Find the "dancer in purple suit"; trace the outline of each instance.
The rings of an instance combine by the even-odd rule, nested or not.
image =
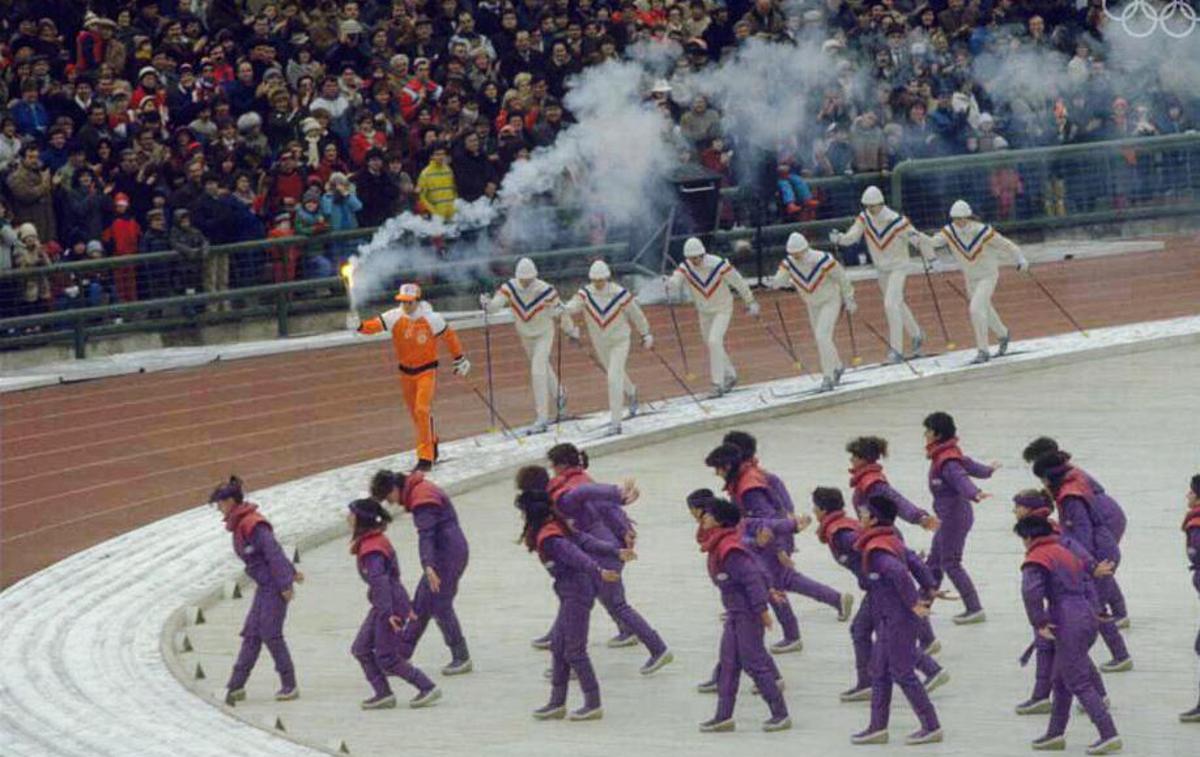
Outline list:
[[[924,419],[926,454],[930,460],[929,487],[934,499],[933,507],[940,524],[934,535],[927,562],[939,587],[944,574],[950,578],[964,604],[964,612],[953,617],[954,624],[964,625],[984,622],[986,617],[973,582],[962,563],[967,538],[974,521],[973,505],[991,495],[976,488],[969,478],[990,478],[996,466],[984,465],[964,455],[958,445],[956,425],[952,417],[945,412],[934,412]]]
[[[777,531],[771,544],[775,549],[774,559],[764,555],[764,565],[770,571],[772,586],[782,592],[796,593],[833,608],[838,614],[838,621],[845,622],[849,620],[853,612],[854,596],[849,593],[842,593],[799,572],[791,556],[795,551],[794,530],[785,525]],[[742,465],[759,471],[776,507],[775,514],[778,519],[787,519],[796,509],[784,483],[779,477],[763,468],[757,458],[757,440],[751,435],[742,431],[731,431],[724,436],[722,444],[738,447],[743,452]],[[771,645],[769,649],[774,655],[803,649],[797,622],[797,637],[785,638]],[[782,602],[772,603],[782,627],[789,609],[785,594]]]
[[[418,534],[419,554],[423,572],[414,600],[415,619],[404,627],[401,652],[406,659],[411,657],[430,620],[435,620],[452,657],[451,662],[440,670],[444,676],[470,673],[472,666],[466,641],[453,605],[461,578],[468,564],[469,548],[450,498],[420,471],[406,475],[397,473],[393,474],[401,505],[412,515]]]
[[[1071,465],[1086,479],[1092,490],[1094,498],[1093,504],[1097,515],[1111,533],[1116,543],[1115,548],[1109,550],[1104,559],[1113,561],[1119,568],[1120,562],[1119,546],[1127,526],[1127,519],[1122,507],[1093,476],[1077,466],[1072,460]],[[1119,629],[1129,628],[1129,620],[1125,599],[1115,575],[1100,586],[1102,600],[1115,621]],[[1031,466],[1042,456],[1061,451],[1070,461],[1070,454],[1060,449],[1058,444],[1054,439],[1042,436],[1035,439],[1027,445],[1023,452],[1023,460]]]
[[[818,521],[817,536],[820,542],[827,545],[835,561],[854,575],[860,588],[865,591],[869,586],[864,574],[861,556],[855,549],[855,544],[862,531],[861,522],[845,513],[843,495],[839,489],[830,487],[818,487],[812,492],[813,515]],[[854,687],[838,695],[842,702],[866,701],[871,698],[872,690],[869,667],[875,630],[874,617],[868,602],[864,599],[851,623],[850,631],[855,657],[856,681]],[[928,693],[949,682],[949,675],[932,656],[918,650],[915,667],[927,676],[923,685]],[[928,599],[932,599],[934,582],[932,574],[918,555],[905,547],[905,561]]]
[[[915,672],[919,619],[929,615],[929,605],[921,598],[906,562],[906,548],[893,527],[898,510],[896,503],[886,497],[874,496],[858,511],[863,530],[855,541],[854,549],[860,556],[862,573],[866,580],[867,598],[876,634],[871,661],[872,689],[870,722],[867,728],[851,737],[853,744],[887,744],[893,683],[904,693],[920,722],[920,728],[906,737],[906,745],[917,745],[943,741],[943,734],[935,708]]]
[[[1086,572],[1082,561],[1062,544],[1047,520],[1028,516],[1016,524],[1013,531],[1024,541],[1026,553],[1021,569],[1023,601],[1028,619],[1040,635],[1054,643],[1053,693],[1051,715],[1046,733],[1032,743],[1034,750],[1062,750],[1065,746],[1065,733],[1070,715],[1072,697],[1077,697],[1098,731],[1100,738],[1086,749],[1089,755],[1116,753],[1122,749],[1122,742],[1111,716],[1093,682],[1088,652],[1097,635],[1097,624],[1092,600],[1087,595]]]
[[[861,511],[869,502],[871,497],[878,496],[886,497],[898,507],[897,517],[907,522],[919,525],[926,531],[936,531],[940,524],[937,517],[918,507],[891,486],[884,472],[881,460],[888,455],[888,443],[885,439],[874,436],[863,436],[851,440],[845,447],[850,463],[850,485],[852,489],[852,505],[856,511]],[[936,654],[942,647],[936,638],[930,620],[926,617],[919,619],[919,639],[922,651],[930,655]],[[897,535],[902,536],[897,527]]]
[[[372,696],[361,702],[361,708],[369,710],[395,708],[396,698],[387,681],[388,674],[399,677],[418,689],[418,695],[410,701],[410,707],[419,708],[431,705],[441,697],[440,689],[421,671],[411,664],[402,650],[402,633],[416,618],[408,594],[400,580],[399,563],[394,549],[384,532],[392,519],[380,502],[373,498],[355,500],[349,504],[347,518],[352,530],[351,554],[355,555],[359,575],[368,586],[369,613],[363,622],[351,648],[352,655],[358,660],[373,691]],[[378,477],[374,483],[384,483]],[[379,491],[373,485],[373,495]]]
[[[209,500],[218,507],[224,519],[226,529],[231,532],[234,552],[245,563],[245,572],[256,584],[255,595],[241,631],[243,641],[226,688],[225,703],[232,704],[245,699],[245,685],[264,644],[272,656],[282,684],[274,698],[282,702],[299,698],[293,662],[282,633],[288,605],[293,595],[293,582],[303,582],[303,574],[296,570],[281,548],[273,533],[272,525],[259,513],[256,505],[245,501],[241,479],[233,477],[216,488]]]
[[[761,724],[764,731],[772,732],[790,729],[791,722],[783,696],[777,684],[775,670],[764,644],[764,628],[771,626],[771,614],[768,608],[769,589],[764,572],[744,544],[739,524],[742,519],[739,507],[727,500],[715,498],[697,504],[702,513],[696,537],[702,552],[706,553],[709,576],[720,592],[724,615],[724,626],[720,644],[719,681],[717,711],[711,719],[700,724],[702,732],[732,731],[735,727],[733,715],[741,674],[744,669],[755,682],[770,710],[770,718]]]
[[[1081,560],[1086,569],[1085,582],[1088,596],[1094,603],[1096,614],[1099,619],[1102,605],[1092,575],[1099,563],[1083,546],[1068,536],[1064,536],[1059,525],[1052,519],[1054,504],[1053,499],[1043,490],[1030,489],[1019,492],[1013,499],[1013,512],[1018,522],[1027,517],[1041,518],[1049,522],[1054,533],[1060,537],[1060,542]],[[1016,706],[1016,714],[1021,715],[1046,714],[1051,712],[1052,675],[1054,658],[1054,645],[1052,641],[1038,634],[1035,627],[1033,644],[1020,659],[1022,666],[1026,665],[1031,653],[1035,655],[1035,686],[1030,698]],[[1112,621],[1108,619],[1099,621],[1099,632],[1112,649],[1123,649],[1123,642]],[[1107,704],[1107,691],[1100,674],[1089,658],[1088,662],[1095,688]],[[1112,563],[1105,563],[1104,573],[1111,573]]]
[[[1200,594],[1200,474],[1192,476],[1186,498],[1187,512],[1181,527],[1185,534],[1185,542],[1194,589]],[[1200,698],[1195,707],[1179,715],[1180,721],[1186,723],[1200,723]],[[1198,631],[1194,647],[1196,654],[1200,657],[1200,631]]]
[[[1058,508],[1059,520],[1064,533],[1076,541],[1099,560],[1111,562],[1115,566],[1119,565],[1120,554],[1115,537],[1104,522],[1092,484],[1081,471],[1071,465],[1069,454],[1060,451],[1044,455],[1036,460],[1032,470],[1052,494]],[[1118,673],[1133,670],[1133,661],[1122,640],[1112,650],[1114,657],[1099,667],[1104,673]],[[1111,606],[1114,593],[1114,580],[1112,574],[1097,579],[1096,585],[1101,599],[1105,604]],[[1110,633],[1105,638],[1108,643],[1112,637]]]
[[[550,701],[532,713],[535,719],[544,720],[568,718],[576,721],[601,719],[603,715],[598,681],[587,652],[588,627],[598,581],[613,582],[620,578],[616,571],[603,568],[575,544],[571,537],[571,528],[554,515],[548,494],[543,490],[520,491],[515,503],[523,518],[521,540],[530,552],[535,552],[554,580],[554,590],[559,599],[559,610],[551,632],[552,671]],[[578,678],[584,697],[584,705],[568,714],[566,706],[567,692],[571,671]]]

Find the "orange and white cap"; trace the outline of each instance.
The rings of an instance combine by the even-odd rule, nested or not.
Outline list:
[[[394,299],[403,302],[410,302],[417,301],[422,299],[422,292],[418,283],[405,283],[400,288]]]

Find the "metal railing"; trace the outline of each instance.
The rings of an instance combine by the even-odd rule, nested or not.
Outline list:
[[[952,200],[965,196],[978,213],[1008,233],[1200,213],[1200,134],[1187,134],[901,162],[892,172],[809,179],[810,186],[825,197],[844,198],[824,205],[815,221],[763,224],[761,208],[755,214],[760,224],[719,228],[701,237],[757,277],[770,276],[782,255],[788,234],[799,230],[818,246],[830,229],[848,227],[857,211],[858,194],[867,184],[887,185],[891,205],[909,215],[918,226],[940,227]],[[333,276],[93,307],[78,307],[0,319],[0,350],[50,343],[72,342],[76,357],[85,357],[88,341],[96,337],[226,323],[251,318],[275,318],[277,335],[289,336],[293,316],[343,310],[348,306],[343,281]],[[630,241],[440,263],[436,270],[446,274],[474,270],[478,276],[456,276],[458,283],[444,281],[450,276],[438,276],[424,289],[434,298],[492,286],[492,271],[509,270],[519,256],[529,256],[539,263],[545,277],[559,282],[584,278],[591,259],[606,256],[619,274],[659,272],[659,256],[648,262],[631,255]],[[79,275],[178,263],[179,253],[168,251],[0,271],[0,286],[20,284],[31,278]],[[303,257],[323,254],[329,247],[371,237],[376,228],[361,228],[306,237],[296,236],[212,246],[210,256],[300,247]],[[989,201],[978,198],[980,178],[1004,169],[1016,169],[1029,196],[1005,218],[990,214]],[[739,186],[721,190],[721,200],[738,203],[764,202]],[[656,243],[677,261],[684,236]],[[382,297],[359,307],[370,307],[387,302]]]

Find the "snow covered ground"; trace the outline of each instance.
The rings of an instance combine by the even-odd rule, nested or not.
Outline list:
[[[209,605],[239,571],[215,511],[200,506],[82,552],[0,592],[0,742],[4,755],[258,755],[306,753],[305,748],[282,737],[343,738],[359,753],[390,739],[388,748],[473,746],[471,751],[558,752],[571,741],[579,753],[660,751],[684,745],[714,749],[767,744],[753,729],[762,707],[747,698],[740,710],[742,733],[710,742],[692,732],[712,704],[689,690],[711,661],[716,605],[693,547],[678,495],[713,479],[693,461],[717,436],[713,429],[737,416],[743,425],[774,417],[762,436],[765,460],[801,491],[819,482],[842,483],[845,462],[838,450],[849,434],[875,430],[892,436],[898,445],[892,473],[902,487],[920,497],[919,418],[936,403],[958,414],[969,450],[1016,465],[1020,444],[1032,433],[1052,430],[1124,500],[1132,515],[1126,582],[1135,625],[1131,640],[1139,670],[1112,683],[1118,718],[1138,754],[1193,754],[1173,718],[1195,695],[1190,640],[1197,614],[1183,567],[1177,512],[1186,477],[1195,465],[1193,428],[1200,316],[1016,343],[1021,353],[984,367],[966,368],[967,351],[919,361],[920,379],[901,366],[851,373],[855,383],[831,396],[783,401],[758,386],[709,405],[707,414],[685,399],[672,401],[662,413],[629,422],[625,436],[592,448],[611,452],[657,442],[633,455],[646,495],[639,512],[644,531],[643,561],[630,571],[630,595],[675,646],[680,661],[654,679],[637,678],[638,652],[596,648],[609,716],[599,724],[534,726],[526,712],[544,697],[540,657],[525,644],[549,619],[551,604],[544,574],[511,540],[515,528],[507,483],[515,463],[537,457],[553,439],[545,435],[517,445],[495,434],[446,444],[451,459],[437,475],[457,495],[475,553],[460,603],[480,671],[448,685],[445,705],[422,714],[401,710],[379,714],[386,727],[364,727],[355,705],[364,687],[345,647],[363,608],[362,590],[349,576],[343,542],[308,552],[302,565],[309,574],[289,625],[306,694],[283,715],[288,734],[270,734],[229,714],[261,724],[264,674],[252,680],[252,702],[230,714],[195,697],[221,685],[233,646],[231,605],[209,607],[210,623],[183,628],[201,651],[176,654],[188,605]],[[950,734],[945,753],[991,749],[995,755],[1021,751],[1037,725],[1008,715],[1028,679],[1011,661],[1027,641],[1012,592],[1015,545],[1005,533],[1003,505],[984,512],[967,561],[977,574],[994,621],[980,628],[946,630],[946,661],[957,680],[938,695]],[[797,729],[773,742],[779,746],[840,745],[864,715],[832,699],[847,684],[845,627],[834,623],[828,610],[801,605],[809,649],[784,661]],[[410,467],[411,453],[327,472],[254,493],[285,543],[311,545],[337,538],[344,506],[376,466]],[[806,543],[803,566],[848,587],[816,548]],[[427,668],[443,658],[435,633],[417,655]],[[1010,469],[992,487],[999,497],[1021,484],[1020,473]],[[184,688],[198,658],[208,659],[206,679]],[[631,467],[615,458],[596,460],[601,476]],[[1027,379],[1060,374],[1057,394]],[[401,540],[407,576],[414,573],[410,542]],[[895,722],[897,735],[912,722],[901,704]],[[777,389],[815,384],[804,378],[771,383]],[[1074,729],[1073,747],[1088,736],[1086,729]],[[563,439],[578,441],[579,429],[567,428]],[[951,399],[959,391],[987,402]],[[490,478],[496,488],[469,493]],[[322,612],[306,631],[305,614]],[[597,639],[609,628],[598,618]]]
[[[544,702],[549,688],[541,675],[549,654],[528,647],[555,612],[548,579],[534,557],[512,542],[518,527],[510,481],[501,481],[458,496],[455,501],[472,546],[472,561],[456,604],[477,665],[471,675],[448,679],[435,673],[449,656],[433,625],[416,654],[417,664],[440,681],[446,697],[434,710],[362,712],[356,702],[370,692],[348,650],[367,604],[344,538],[305,553],[301,566],[308,575],[287,623],[304,698],[280,706],[269,699],[278,682],[265,657],[235,715],[257,721],[278,715],[292,734],[322,743],[343,738],[355,754],[391,754],[399,744],[423,754],[662,754],[684,749],[693,754],[720,754],[736,748],[805,748],[850,755],[848,736],[866,725],[867,705],[839,704],[836,694],[851,683],[849,631],[830,609],[796,597],[806,649],[779,658],[796,727],[791,733],[765,735],[757,728],[766,708],[743,687],[736,735],[702,735],[694,725],[712,714],[716,697],[692,691],[711,669],[719,633],[718,602],[693,539],[694,525],[681,503],[692,487],[717,485],[701,461],[720,438],[721,430],[710,430],[596,459],[593,471],[603,481],[636,474],[644,494],[631,513],[638,521],[640,558],[626,572],[629,597],[676,651],[676,663],[650,679],[637,674],[645,650],[604,648],[615,627],[600,607],[594,612],[590,648],[602,685],[606,714],[602,723],[538,723],[528,713]],[[1172,422],[1195,391],[1188,374],[1200,365],[1200,347],[1191,345],[943,386],[927,386],[859,402],[745,424],[758,438],[764,463],[786,479],[799,504],[816,484],[846,487],[844,443],[854,435],[879,432],[894,443],[887,469],[897,488],[928,507],[920,423],[924,413],[941,408],[955,414],[968,453],[1005,466],[984,488],[994,496],[980,505],[966,560],[990,615],[984,626],[956,627],[948,621],[959,605],[939,605],[935,622],[952,682],[934,695],[948,738],[926,754],[1020,754],[1045,725],[1045,717],[1017,717],[1011,707],[1027,696],[1033,673],[1015,663],[1030,637],[1017,592],[1021,544],[1011,533],[1010,496],[1033,481],[1019,459],[1023,444],[1038,433],[1052,432],[1125,504],[1131,517],[1121,577],[1134,621],[1127,640],[1136,660],[1135,672],[1106,677],[1129,755],[1195,755],[1200,729],[1175,722],[1176,713],[1194,704],[1197,682],[1192,642],[1198,613],[1178,530],[1186,481],[1196,466],[1191,429]],[[219,684],[228,673],[248,598],[218,604],[191,634],[196,658]],[[805,573],[843,590],[854,590],[852,581],[810,533],[800,538],[797,562]],[[401,517],[391,529],[410,589],[420,573],[411,521]],[[890,752],[907,751],[900,739],[916,721],[897,691]],[[1080,754],[1095,732],[1081,715],[1069,730],[1070,750]],[[905,529],[915,548],[926,548],[929,535]],[[396,693],[405,699],[415,693],[395,680]]]

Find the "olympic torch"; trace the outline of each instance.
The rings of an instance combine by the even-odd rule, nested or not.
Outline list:
[[[355,296],[353,286],[353,277],[357,259],[356,255],[348,259],[339,269],[339,276],[343,282],[348,300],[348,306],[346,318],[347,327],[357,331],[360,322],[355,303]]]

